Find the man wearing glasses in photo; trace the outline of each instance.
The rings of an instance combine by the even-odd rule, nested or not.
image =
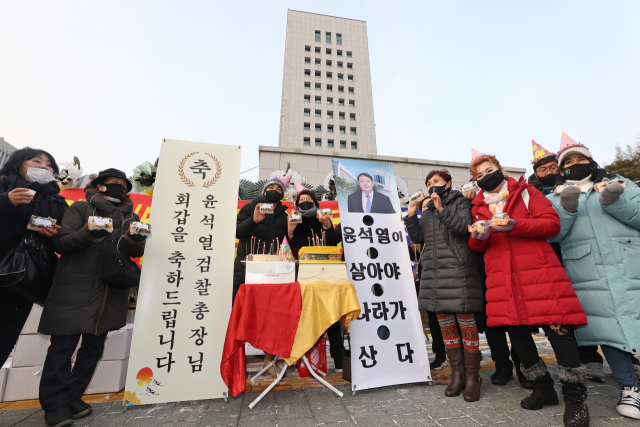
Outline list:
[[[550,152],[539,144],[532,140],[534,158],[532,162],[534,172],[528,179],[528,183],[532,185],[538,190],[544,194],[550,193],[552,188],[554,188],[556,184],[556,178],[559,171],[555,153]]]

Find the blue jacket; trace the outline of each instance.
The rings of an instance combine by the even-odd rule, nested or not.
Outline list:
[[[600,193],[591,188],[587,193],[581,193],[578,211],[572,214],[560,206],[560,195],[552,194],[547,196],[558,213],[561,221],[561,232],[551,240],[560,243],[565,268],[580,301],[587,314],[588,326],[576,328],[576,335],[579,345],[606,345],[637,354],[640,347],[640,187],[623,177],[628,186],[619,200],[607,206],[601,206],[599,202]]]

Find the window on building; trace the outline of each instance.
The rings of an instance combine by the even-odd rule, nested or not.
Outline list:
[[[354,87],[349,87],[348,89],[348,93],[353,94],[354,94]]]
[[[338,105],[342,106],[346,105],[344,103],[344,99],[339,99],[339,103]]]
[[[356,133],[356,127],[351,127],[350,130],[350,134],[355,135]]]
[[[310,116],[310,109],[304,109],[304,115],[306,116]]]
[[[357,149],[357,142],[353,141],[351,143],[351,149]]]
[[[352,53],[351,51],[347,51],[346,54],[347,57],[352,57]]]
[[[332,105],[333,103],[333,99],[332,97],[328,97],[327,100],[327,104]]]
[[[310,139],[309,137],[305,137],[303,140],[303,144],[306,146],[310,146]]]
[[[315,117],[321,117],[321,110],[316,109],[315,112]]]
[[[340,126],[340,132],[341,134],[345,134],[346,132],[346,127],[344,126]]]
[[[333,119],[333,111],[327,111],[327,118],[332,119]]]
[[[321,140],[322,142],[321,138],[316,138],[315,141],[315,146],[317,147],[321,147]]]
[[[336,41],[338,45],[342,45],[342,38],[341,34],[336,34]]]
[[[349,69],[353,69],[353,64],[351,63],[347,63],[347,68]]]
[[[315,65],[321,65],[321,59],[319,58],[315,58]]]
[[[326,32],[326,43],[331,43],[331,34],[330,32]]]
[[[355,107],[355,100],[349,100],[349,106],[351,107]]]
[[[310,102],[310,95],[304,95],[304,102]]]
[[[356,114],[354,113],[350,113],[350,120],[355,121],[356,119]]]
[[[353,75],[348,75],[348,81],[352,82],[354,81],[353,79]]]
[[[326,72],[326,77],[328,78],[332,78],[332,72]]]
[[[321,77],[321,71],[319,70],[315,70],[314,74],[316,78],[317,77]]]
[[[303,130],[310,130],[310,123],[304,123],[304,127]]]
[[[305,46],[305,50],[306,52],[310,52],[311,51],[311,47],[309,46]]]
[[[338,56],[342,56],[342,50],[337,50],[337,54]]]
[[[342,140],[340,142],[340,148],[342,149],[346,149],[346,141]]]
[[[345,113],[343,112],[339,112],[339,118],[340,120],[344,120],[345,118]]]
[[[321,103],[321,98],[320,96],[316,96],[315,98],[315,102],[317,103]]]
[[[328,84],[327,86],[327,90],[328,92],[332,92],[332,85]]]
[[[331,55],[332,53],[332,49],[330,48],[326,48],[326,53],[327,55]]]
[[[329,133],[333,133],[334,129],[334,126],[332,125],[327,125],[327,132]]]
[[[343,68],[343,63],[339,61],[337,63],[337,67],[339,68]]]
[[[332,66],[332,61],[330,60],[326,60],[326,66],[330,66],[328,67]]]
[[[329,148],[333,148],[334,146],[334,140],[330,139],[329,139],[327,144]]]
[[[311,58],[309,57],[305,57],[305,64],[310,64],[310,62]]]
[[[321,32],[318,30],[316,30],[315,33],[315,40],[316,42],[320,42],[321,41],[320,36],[321,38]]]
[[[315,47],[314,51],[316,52],[314,53],[321,53],[321,48],[319,47]]]
[[[321,124],[315,124],[315,131],[317,132],[321,132]]]
[[[339,73],[338,76],[338,80],[343,80],[343,74]]]
[[[304,82],[304,88],[306,89],[310,89],[310,82]]]
[[[319,83],[315,83],[315,90],[321,90],[321,84]]]
[[[342,86],[338,86],[338,92],[343,93],[344,91],[344,87]]]
[[[311,70],[309,69],[305,69],[304,72],[304,74],[310,76],[311,74]]]

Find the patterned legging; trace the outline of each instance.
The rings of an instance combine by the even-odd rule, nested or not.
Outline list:
[[[438,313],[437,316],[446,348],[459,348],[461,344],[461,338],[458,329],[459,325],[462,335],[462,344],[467,352],[474,353],[479,352],[479,337],[473,313],[460,313],[454,314]]]

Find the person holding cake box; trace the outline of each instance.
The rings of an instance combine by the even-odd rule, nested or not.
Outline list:
[[[535,410],[559,404],[553,381],[544,362],[538,355],[536,346],[531,334],[531,326],[542,326],[558,360],[557,371],[562,383],[562,392],[565,401],[564,426],[587,426],[590,420],[586,403],[585,368],[581,363],[574,328],[588,324],[586,315],[562,266],[547,240],[560,233],[560,219],[548,200],[522,177],[517,181],[507,176],[496,157],[472,150],[471,173],[481,191],[472,201],[472,221],[490,221],[492,225],[472,232],[469,245],[474,252],[485,253],[486,275],[487,327],[507,327],[513,348],[521,360],[522,372],[533,386],[533,393],[520,402],[524,409]]]
[[[561,230],[551,240],[560,243],[565,267],[568,275],[588,318],[588,326],[576,330],[576,337],[582,346],[601,346],[602,351],[621,389],[621,397],[617,405],[618,412],[624,416],[640,420],[640,394],[638,388],[638,378],[634,375],[633,354],[640,350],[640,267],[640,188],[629,180],[609,173],[598,166],[587,147],[576,142],[563,133],[558,158],[561,178],[558,183],[567,186],[559,193],[547,195],[559,215]]]

